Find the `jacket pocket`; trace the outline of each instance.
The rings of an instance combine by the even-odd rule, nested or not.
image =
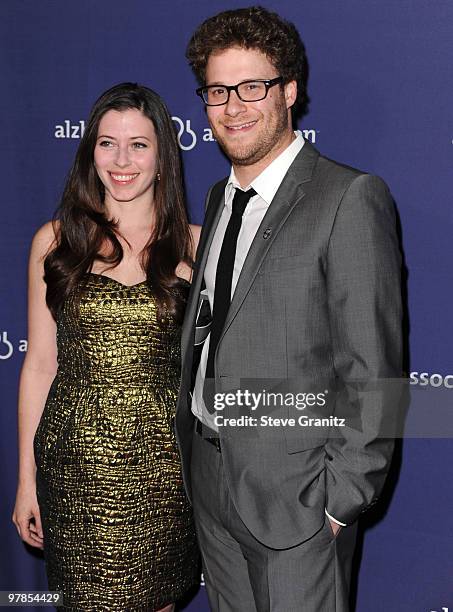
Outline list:
[[[259,270],[259,274],[262,274],[266,272],[289,270],[312,266],[315,262],[315,260],[311,260],[304,254],[302,255],[298,255],[279,257],[273,258],[269,257],[265,259]]]

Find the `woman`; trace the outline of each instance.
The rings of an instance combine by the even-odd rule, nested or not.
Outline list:
[[[126,83],[111,88],[95,103],[65,188],[57,220],[40,228],[32,243],[29,274],[29,347],[21,375],[19,409],[20,449],[19,483],[13,520],[24,542],[44,549],[50,590],[63,591],[64,610],[149,610],[172,611],[174,602],[198,580],[198,555],[190,508],[184,494],[179,459],[172,426],[180,373],[180,329],[191,273],[191,262],[200,229],[188,225],[184,205],[178,147],[171,119],[159,95],[142,86]]]

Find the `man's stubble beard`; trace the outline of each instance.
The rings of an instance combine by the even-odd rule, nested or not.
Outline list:
[[[220,136],[213,130],[216,139],[224,152],[233,164],[237,166],[247,166],[252,165],[260,161],[268,155],[280,141],[288,129],[288,114],[284,98],[282,95],[276,105],[273,115],[276,119],[276,123],[271,125],[267,124],[259,134],[255,141],[242,147],[238,146],[232,147],[228,141]]]

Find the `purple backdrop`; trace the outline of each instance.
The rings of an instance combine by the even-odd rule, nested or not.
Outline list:
[[[46,589],[42,557],[24,549],[10,520],[14,499],[17,462],[16,435],[16,403],[18,374],[26,347],[26,267],[30,240],[35,230],[53,214],[91,104],[103,90],[124,80],[139,81],[157,90],[167,102],[180,134],[192,222],[202,222],[204,196],[209,184],[228,173],[228,166],[210,137],[202,105],[194,93],[195,82],[183,56],[186,44],[197,23],[220,10],[244,5],[235,1],[136,0],[125,4],[116,0],[60,2],[56,0],[3,0],[1,8],[1,120],[2,223],[0,227],[0,323],[1,431],[0,454],[2,475],[0,589]],[[451,208],[453,135],[452,95],[453,91],[453,3],[448,0],[370,0],[264,1],[260,4],[277,11],[296,23],[306,44],[310,65],[311,110],[300,126],[323,154],[382,176],[390,186],[399,210],[408,275],[410,369],[419,384],[434,374],[436,383],[453,373],[452,347],[453,319],[450,306],[453,296],[451,279],[453,212]],[[383,504],[363,519],[358,557],[362,563],[357,578],[357,611],[364,612],[397,611],[424,612],[453,610],[452,439],[420,439],[404,441],[398,448]],[[203,587],[185,610],[205,612],[209,610]]]

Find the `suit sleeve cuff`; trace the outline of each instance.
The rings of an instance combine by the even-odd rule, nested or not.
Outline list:
[[[328,513],[326,509],[325,508],[325,513],[328,518],[335,523],[343,527],[345,527],[348,525],[345,523],[343,523],[333,517]]]

